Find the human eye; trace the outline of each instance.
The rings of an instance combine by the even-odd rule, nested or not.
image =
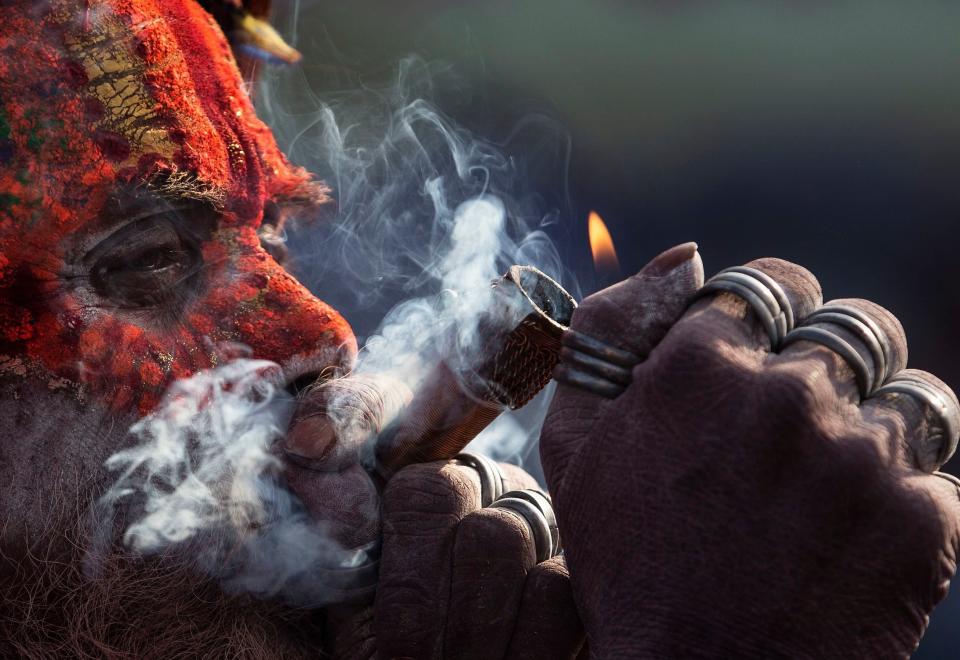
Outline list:
[[[187,212],[181,209],[167,208],[146,215],[129,223],[93,248],[88,257],[90,282],[99,296],[120,307],[139,308],[155,307],[182,300],[197,289],[203,262],[200,242],[195,234],[189,230],[189,224],[184,217]]]

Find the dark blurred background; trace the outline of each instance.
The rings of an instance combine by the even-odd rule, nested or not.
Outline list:
[[[960,389],[960,348],[956,343],[960,301],[953,242],[960,207],[960,3],[867,1],[671,2],[556,0],[418,1],[356,0],[319,2],[275,0],[274,23],[305,55],[301,70],[312,93],[320,100],[363,86],[374,86],[396,74],[397,61],[410,54],[449,65],[461,83],[434,95],[442,110],[479,135],[508,144],[515,129],[532,120],[553,130],[544,153],[511,153],[532,163],[529,185],[560,211],[549,231],[583,293],[598,287],[587,244],[586,219],[591,208],[600,212],[611,230],[625,275],[668,246],[693,239],[699,243],[708,273],[761,256],[778,256],[806,265],[820,278],[826,298],[869,297],[898,314],[911,340],[910,366],[930,370]],[[960,646],[960,602],[949,601],[937,611],[917,658],[956,658]],[[341,308],[362,334],[373,331],[381,308],[350,309],[352,303],[329,282],[319,292]],[[956,458],[947,469],[960,471]]]

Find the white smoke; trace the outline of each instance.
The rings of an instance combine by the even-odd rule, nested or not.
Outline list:
[[[520,161],[458,126],[429,103],[423,95],[439,84],[437,69],[412,58],[400,64],[397,83],[381,90],[366,89],[326,103],[311,94],[296,69],[271,74],[259,99],[263,112],[293,159],[331,183],[339,203],[336,217],[326,223],[304,222],[290,229],[290,244],[301,278],[348,317],[376,312],[382,320],[364,342],[357,371],[393,374],[413,389],[443,355],[452,330],[459,346],[474,344],[478,317],[488,306],[491,282],[514,264],[534,265],[560,281],[565,274],[545,228],[556,221],[556,214],[544,212],[539,197],[525,193]],[[320,604],[334,597],[318,575],[331,568],[356,566],[366,560],[364,552],[341,549],[277,480],[281,465],[270,448],[286,427],[289,403],[277,389],[277,365],[241,358],[174,384],[159,409],[131,429],[137,444],[112,456],[106,464],[120,476],[101,502],[111,511],[124,506],[141,513],[124,532],[125,543],[144,554],[194,543],[202,567],[230,588],[266,596],[279,594],[297,603]],[[504,415],[474,442],[491,457],[517,462],[536,454],[535,442],[549,399],[544,393],[524,410]]]
[[[372,311],[377,326],[364,340],[358,372],[389,372],[414,388],[448,348],[443,342],[455,331],[460,348],[472,346],[479,315],[489,307],[490,283],[514,264],[532,265],[576,291],[546,230],[558,223],[559,210],[547,206],[528,181],[534,162],[548,161],[558,179],[564,177],[568,146],[566,134],[554,123],[539,116],[526,119],[500,145],[473,135],[438,109],[429,99],[451,89],[469,95],[450,68],[411,57],[399,63],[394,81],[380,87],[368,86],[324,96],[313,95],[302,70],[288,69],[269,76],[258,90],[258,104],[292,158],[332,184],[339,207],[329,223],[300,223],[289,234],[297,277],[347,316],[362,335]],[[534,446],[548,399],[544,394],[522,414],[506,413],[472,445],[499,460],[534,459],[531,469],[540,471]]]
[[[278,365],[262,360],[238,359],[173,383],[157,410],[130,428],[136,444],[109,457],[106,467],[119,473],[116,482],[100,500],[101,512],[115,515],[122,507],[140,514],[126,529],[122,539],[127,546],[143,554],[160,553],[189,544],[190,555],[200,569],[221,580],[225,589],[268,597],[279,594],[299,605],[320,605],[336,597],[324,577],[332,570],[350,568],[366,561],[363,550],[341,548],[278,480],[282,464],[270,450],[289,420],[289,398],[274,385],[282,378]]]
[[[288,154],[331,185],[337,201],[336,215],[329,221],[299,223],[290,233],[290,246],[296,258],[297,275],[345,312],[356,326],[358,314],[372,326],[382,321],[385,304],[435,293],[444,280],[444,257],[450,253],[455,226],[463,234],[473,219],[457,223],[457,212],[466,201],[484,198],[503,208],[501,223],[495,233],[498,245],[487,245],[487,254],[495,260],[495,276],[516,262],[534,265],[561,282],[568,278],[546,229],[558,224],[558,210],[547,205],[537,191],[529,189],[530,162],[545,160],[563,177],[568,147],[566,135],[547,119],[531,117],[516,128],[502,145],[485,140],[458,125],[431,102],[430,97],[462,84],[448,68],[411,57],[398,64],[395,78],[380,87],[366,85],[346,91],[314,96],[301,69],[273,71],[258,89],[257,104]]]

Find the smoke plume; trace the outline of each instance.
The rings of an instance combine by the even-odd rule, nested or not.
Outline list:
[[[478,316],[487,306],[491,282],[513,264],[534,265],[561,282],[567,277],[546,230],[559,219],[536,194],[525,190],[523,159],[455,124],[429,101],[432,93],[452,79],[449,70],[412,58],[400,63],[394,83],[378,89],[367,87],[321,99],[306,86],[298,69],[267,73],[258,97],[262,112],[293,159],[326,180],[335,190],[338,206],[334,217],[321,221],[304,217],[286,229],[297,276],[345,314],[359,330],[368,327],[356,371],[391,374],[415,390],[423,376],[447,353],[475,345]],[[204,569],[222,580],[226,588],[316,605],[335,598],[314,575],[323,569],[354,566],[367,560],[363,550],[346,550],[334,542],[277,479],[281,464],[270,450],[289,420],[290,401],[278,387],[278,366],[242,358],[174,384],[159,410],[130,429],[137,443],[111,457],[106,465],[119,476],[101,503],[110,512],[125,507],[138,512],[122,537],[129,546],[147,554],[192,544]],[[477,448],[495,458],[518,462],[531,455],[549,397],[543,394],[523,410],[505,414],[474,442]],[[532,143],[555,150],[557,164],[564,161],[565,137],[552,123],[533,118],[513,133],[534,136]]]
[[[339,209],[328,222],[299,221],[289,231],[289,245],[298,278],[344,313],[363,340],[359,371],[390,371],[413,388],[445,351],[470,349],[479,313],[484,310],[490,282],[514,264],[534,265],[577,295],[576,283],[564,268],[550,232],[561,224],[565,200],[547,200],[530,183],[537,178],[565,178],[569,138],[557,123],[540,116],[527,117],[497,143],[474,134],[443,113],[433,98],[471,97],[471,92],[448,66],[410,57],[397,64],[394,79],[382,85],[359,85],[321,96],[312,92],[301,69],[279,70],[264,79],[256,92],[259,107],[292,158],[329,182],[335,191]],[[536,439],[549,395],[543,394],[520,414],[507,413],[477,439],[470,450],[482,449],[498,459],[518,462],[537,453],[530,443]],[[458,347],[445,343],[455,333]]]

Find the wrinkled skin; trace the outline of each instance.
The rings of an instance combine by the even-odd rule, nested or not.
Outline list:
[[[534,534],[521,516],[503,509],[481,507],[481,480],[476,470],[456,462],[442,461],[412,466],[398,472],[384,486],[382,500],[361,462],[392,407],[383,403],[403,385],[392,379],[354,377],[311,388],[302,393],[295,418],[283,445],[289,451],[295,448],[297,462],[287,467],[287,478],[306,502],[312,502],[345,545],[359,545],[382,535],[383,548],[374,603],[330,608],[329,649],[336,657],[488,658],[557,659],[578,657],[583,641],[583,632],[573,600],[565,562],[559,556],[537,564]],[[359,395],[352,400],[357,412],[348,428],[333,424],[328,416],[330,400],[342,402],[344,390]],[[505,491],[539,487],[534,479],[516,466],[501,464]]]
[[[667,252],[636,276],[586,300],[575,314],[572,327],[646,358],[633,371],[633,385],[613,401],[561,384],[542,434],[541,453],[563,532],[574,591],[591,648],[599,657],[904,658],[917,646],[932,608],[945,596],[956,567],[960,502],[955,483],[917,469],[919,453],[936,451],[926,410],[909,396],[884,395],[861,401],[852,371],[835,353],[819,345],[800,341],[775,354],[748,305],[728,293],[687,305],[703,278],[699,257],[692,243]],[[784,287],[800,320],[821,305],[820,287],[810,272],[784,261],[766,258],[748,264],[769,273]],[[870,314],[891,338],[895,372],[906,365],[907,348],[902,328],[889,312],[865,300],[845,300]],[[932,375],[915,372],[956,404],[954,393]]]
[[[190,1],[85,2],[62,0],[3,6],[0,48],[0,190],[0,288],[3,292],[0,339],[6,373],[35,367],[63,379],[64,384],[119,412],[151,410],[170,381],[216,364],[226,344],[253,346],[258,357],[279,362],[289,377],[352,363],[357,344],[344,318],[310,294],[263,250],[258,232],[293,207],[324,205],[326,188],[286,161],[245,95],[227,44],[206,13]]]
[[[103,478],[102,461],[117,448],[130,421],[151,409],[171,380],[211,366],[245,344],[258,356],[280,363],[288,379],[350,365],[357,347],[347,322],[298,283],[261,247],[258,232],[266,214],[282,205],[323,204],[325,188],[286,162],[244,94],[228,49],[207,15],[192,2],[66,2],[5,4],[0,10],[0,271],[0,376],[3,380],[6,428],[23,430],[0,447],[5,487],[10,494],[4,538],[19,543],[48,529],[36,489],[57,488],[72,493]],[[62,469],[61,483],[49,484]]]
[[[475,470],[452,463],[438,462],[405,468],[388,483],[382,503],[384,548],[375,603],[371,606],[346,606],[330,609],[329,649],[335,657],[356,658],[466,658],[557,659],[577,657],[583,642],[582,628],[573,600],[565,562],[559,556],[538,564],[535,557],[535,542],[526,521],[504,509],[480,508],[480,482]],[[507,489],[536,487],[535,481],[516,467],[503,465]]]
[[[0,6],[0,425],[0,551],[0,656],[307,657],[323,649],[337,657],[572,657],[581,646],[580,614],[598,657],[905,654],[953,568],[955,493],[949,483],[915,471],[906,448],[922,452],[925,418],[915,405],[899,400],[855,405],[846,368],[832,355],[807,346],[769,358],[742,305],[725,297],[699,305],[675,325],[700,276],[696,266],[673,250],[637,278],[584,304],[575,326],[650,358],[636,369],[634,386],[613,403],[562,386],[547,426],[542,449],[574,576],[560,559],[534,564],[531,531],[510,512],[480,508],[477,475],[461,465],[438,463],[407,468],[381,489],[355,464],[288,468],[286,477],[307,508],[346,545],[384,537],[376,602],[307,612],[224,594],[192,572],[189,555],[136,559],[117,548],[100,573],[82,571],[81,559],[89,541],[87,508],[107,483],[102,461],[124,443],[128,425],[152,409],[168,383],[244,350],[282,365],[286,380],[349,370],[357,348],[347,322],[288,275],[261,244],[264,227],[278,224],[286,210],[323,205],[325,189],[283,158],[243,92],[229,48],[210,18],[190,0],[27,1]],[[796,268],[780,265],[776,274],[809,309],[819,294]],[[509,487],[530,485],[529,476],[508,469]]]
[[[555,658],[577,652],[581,639],[564,566],[559,560],[535,569],[530,534],[512,514],[478,512],[476,476],[461,467],[431,466],[440,476],[417,473],[396,479],[383,496],[383,580],[424,582],[418,593],[402,592],[377,607],[316,612],[225,596],[194,571],[188,553],[143,560],[115,547],[96,573],[81,563],[92,542],[88,507],[110,482],[103,461],[126,442],[126,428],[154,407],[169,383],[239,354],[276,361],[286,379],[331,377],[351,368],[357,344],[344,318],[305,289],[272,257],[263,231],[281,223],[285,213],[324,205],[326,189],[283,159],[267,129],[254,115],[226,41],[209,16],[191,0],[55,1],[49,3],[15,2],[0,6],[0,424],[5,432],[0,451],[0,656],[303,657],[331,647],[342,657],[390,656],[415,627],[421,649],[455,648],[461,657],[489,657],[490,639],[475,636],[471,595],[478,588],[509,593],[513,608],[495,607],[510,627],[499,642],[503,656],[528,657],[531,645]],[[367,543],[381,531],[381,492],[358,466],[327,475],[290,468],[286,477],[313,516],[344,545]],[[479,560],[498,543],[504,574]],[[402,539],[413,537],[433,555],[409,554]],[[432,575],[436,563],[466,566],[447,575]],[[443,529],[420,525],[420,520],[444,520]],[[562,640],[555,646],[535,644],[543,636]],[[518,470],[517,485],[532,483]],[[374,613],[384,624],[371,629]]]

